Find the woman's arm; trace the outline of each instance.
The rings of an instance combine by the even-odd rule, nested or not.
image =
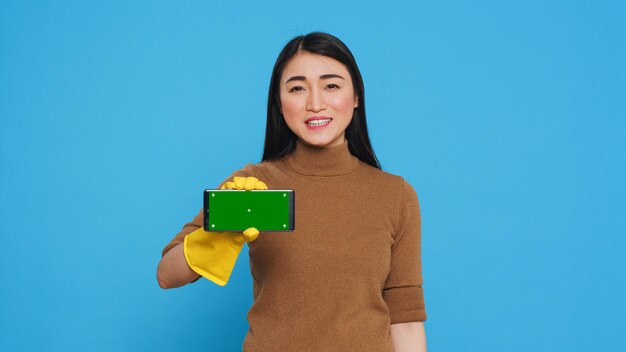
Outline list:
[[[157,278],[160,288],[173,288],[182,286],[191,282],[199,277],[200,275],[193,271],[188,264],[184,256],[183,247],[184,243],[180,243],[168,251],[162,258],[158,266],[157,273]]]
[[[391,333],[393,345],[393,352],[426,352],[426,340],[424,326],[423,322],[410,322],[406,323],[391,324]]]

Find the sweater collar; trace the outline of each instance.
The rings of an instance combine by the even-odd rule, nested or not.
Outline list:
[[[343,175],[353,171],[358,165],[359,159],[351,154],[348,147],[348,142],[345,138],[342,144],[335,146],[323,148],[309,145],[297,139],[295,150],[286,156],[285,161],[297,172],[304,175],[327,176]]]

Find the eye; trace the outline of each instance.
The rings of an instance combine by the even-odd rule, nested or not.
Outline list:
[[[329,84],[326,86],[330,89],[338,89],[339,87],[339,86],[333,83]]]
[[[302,88],[301,86],[296,86],[292,87],[290,90],[289,88],[289,92],[299,91],[303,89]]]

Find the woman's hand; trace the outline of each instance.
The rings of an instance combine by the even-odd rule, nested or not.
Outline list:
[[[253,241],[259,236],[259,231],[253,227],[246,229],[243,233],[223,232],[207,232],[201,227],[185,236],[183,243],[173,248],[162,258],[157,270],[157,277],[160,287],[165,288],[179,287],[195,280],[200,275],[219,285],[224,286],[228,281],[243,245],[247,242]],[[266,184],[254,177],[236,177],[233,180],[225,183],[221,189],[256,190],[268,189]]]

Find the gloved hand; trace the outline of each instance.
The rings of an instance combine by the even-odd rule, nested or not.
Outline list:
[[[260,232],[254,227],[246,229],[243,233],[223,232],[207,232],[201,227],[187,235],[184,239],[184,254],[187,262],[192,270],[213,282],[221,286],[226,285],[232,272],[236,261],[244,243],[255,240]],[[235,176],[232,181],[226,182],[221,189],[240,189],[250,190],[255,189],[259,190],[268,189],[267,185],[263,182],[254,177],[239,177]]]

